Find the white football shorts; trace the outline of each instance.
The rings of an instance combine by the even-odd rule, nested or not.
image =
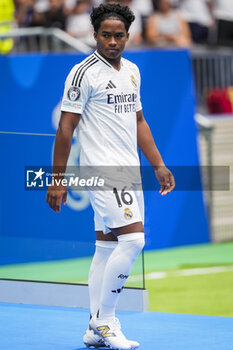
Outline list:
[[[95,231],[103,231],[104,234],[111,232],[111,228],[116,228],[125,226],[140,221],[144,224],[144,198],[142,190],[126,190],[128,189],[119,190],[115,188],[111,191],[88,191],[89,196],[94,213]]]

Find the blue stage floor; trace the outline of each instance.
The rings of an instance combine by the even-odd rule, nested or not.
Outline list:
[[[82,337],[88,323],[89,317],[89,312],[85,309],[23,305],[16,304],[0,303],[0,350],[80,350],[86,349],[82,341]],[[141,344],[139,350],[233,350],[233,318],[159,313],[155,313],[149,312],[145,313],[123,312],[117,312],[119,317],[125,334],[128,338],[138,340]]]

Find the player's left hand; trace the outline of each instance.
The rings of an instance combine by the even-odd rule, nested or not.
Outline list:
[[[160,191],[159,191],[162,196],[166,195],[172,191],[175,187],[175,180],[173,175],[169,169],[164,166],[162,166],[155,169],[155,174],[161,186]]]

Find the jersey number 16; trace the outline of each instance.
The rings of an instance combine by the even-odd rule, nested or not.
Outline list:
[[[126,185],[121,191],[119,197],[119,194],[117,190],[117,188],[113,188],[113,192],[115,195],[118,206],[118,207],[122,207],[122,202],[126,205],[131,205],[133,203],[133,199],[132,195],[128,192],[125,191],[126,187]]]

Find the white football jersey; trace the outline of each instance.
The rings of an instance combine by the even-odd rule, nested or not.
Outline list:
[[[142,109],[140,98],[140,74],[136,65],[125,59],[121,58],[121,69],[118,71],[96,51],[79,64],[75,65],[68,76],[66,80],[61,110],[63,111],[81,114],[81,118],[77,130],[78,139],[81,145],[80,165],[98,165],[102,166],[117,165],[134,166],[139,165],[139,159],[137,151],[137,121],[136,112]]]

